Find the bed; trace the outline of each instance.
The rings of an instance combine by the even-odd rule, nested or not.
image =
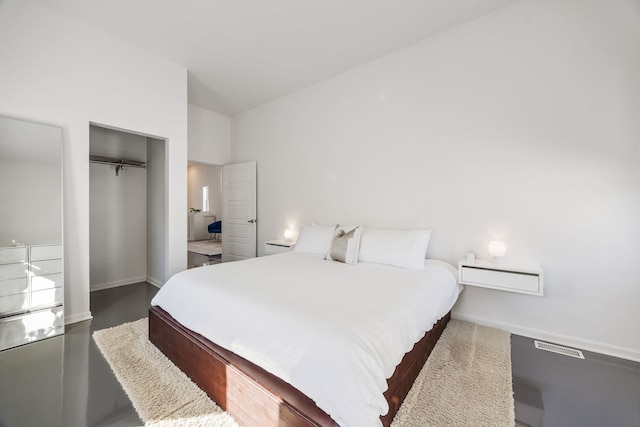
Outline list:
[[[363,261],[354,265],[326,261],[319,255],[291,252],[271,256],[189,270],[172,277],[153,299],[149,317],[149,337],[153,343],[243,426],[388,426],[446,325],[450,311],[461,290],[451,265],[437,261],[424,261],[424,271],[415,271]]]

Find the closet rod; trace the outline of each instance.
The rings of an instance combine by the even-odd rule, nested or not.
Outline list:
[[[119,175],[119,171],[124,169],[125,167],[146,168],[146,164],[147,163],[133,160],[128,160],[99,156],[90,155],[89,157],[90,163],[104,164],[116,166],[115,171],[117,177]]]

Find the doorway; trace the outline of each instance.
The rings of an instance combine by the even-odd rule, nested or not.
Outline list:
[[[218,165],[189,161],[187,177],[188,221],[188,268],[221,263],[222,253],[222,166]]]

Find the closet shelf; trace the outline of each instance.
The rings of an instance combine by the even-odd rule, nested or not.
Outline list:
[[[121,159],[114,158],[101,156],[90,155],[89,158],[90,163],[104,164],[116,166],[115,170],[116,172],[116,176],[118,176],[120,170],[124,170],[125,167],[146,168],[146,163],[141,161]]]

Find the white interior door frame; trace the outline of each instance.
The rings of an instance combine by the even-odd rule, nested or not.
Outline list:
[[[257,257],[257,250],[256,181],[256,161],[247,162],[224,165],[222,171],[222,197],[223,201],[222,230],[222,262],[241,260]]]

